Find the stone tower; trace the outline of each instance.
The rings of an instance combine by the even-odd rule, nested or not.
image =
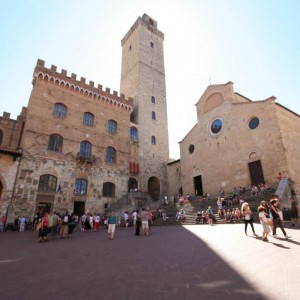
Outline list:
[[[136,177],[138,184],[140,190],[147,191],[155,199],[167,194],[168,190],[166,165],[168,161],[169,155],[166,91],[163,47],[164,35],[157,27],[157,22],[144,13],[143,18],[139,17],[131,28],[121,41],[122,47],[122,59],[121,82],[120,91],[128,97],[134,98],[134,109],[131,115],[131,126],[136,128],[138,133],[136,159],[139,166],[139,171]]]

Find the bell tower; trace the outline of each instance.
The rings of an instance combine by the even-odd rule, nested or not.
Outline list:
[[[147,191],[156,201],[161,195],[166,195],[168,191],[167,168],[167,164],[169,157],[168,129],[164,57],[164,53],[163,49],[164,35],[157,27],[157,22],[145,14],[141,17],[139,17],[121,41],[122,47],[122,62],[120,90],[127,98],[131,96],[134,100],[134,107],[131,117],[131,126],[136,128],[138,133],[137,150],[137,163],[139,164],[138,185],[140,190]]]

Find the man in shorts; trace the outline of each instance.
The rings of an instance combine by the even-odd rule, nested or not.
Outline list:
[[[115,216],[113,211],[111,211],[110,216],[108,218],[108,237],[111,241],[112,240],[114,239],[114,235],[116,226],[116,222],[117,220],[116,216]]]
[[[147,235],[148,237],[149,233],[149,229],[148,216],[148,212],[144,209],[146,208],[143,208],[141,213],[142,227],[142,236]]]

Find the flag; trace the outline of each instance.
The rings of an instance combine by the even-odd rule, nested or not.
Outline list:
[[[59,184],[57,188],[56,193],[57,193],[61,191],[61,185]]]

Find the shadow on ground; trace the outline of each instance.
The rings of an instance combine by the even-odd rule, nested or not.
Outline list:
[[[69,299],[140,300],[180,299],[184,300],[203,299],[266,299],[216,254],[200,239],[182,227],[178,226],[155,227],[150,237],[134,236],[132,229],[117,228],[116,239],[112,241],[108,240],[106,231],[102,230],[96,233],[76,233],[72,239],[62,240],[57,239],[48,243],[39,244],[34,233],[28,232],[23,233],[11,232],[0,234],[0,265],[2,278],[1,283],[1,299]]]

